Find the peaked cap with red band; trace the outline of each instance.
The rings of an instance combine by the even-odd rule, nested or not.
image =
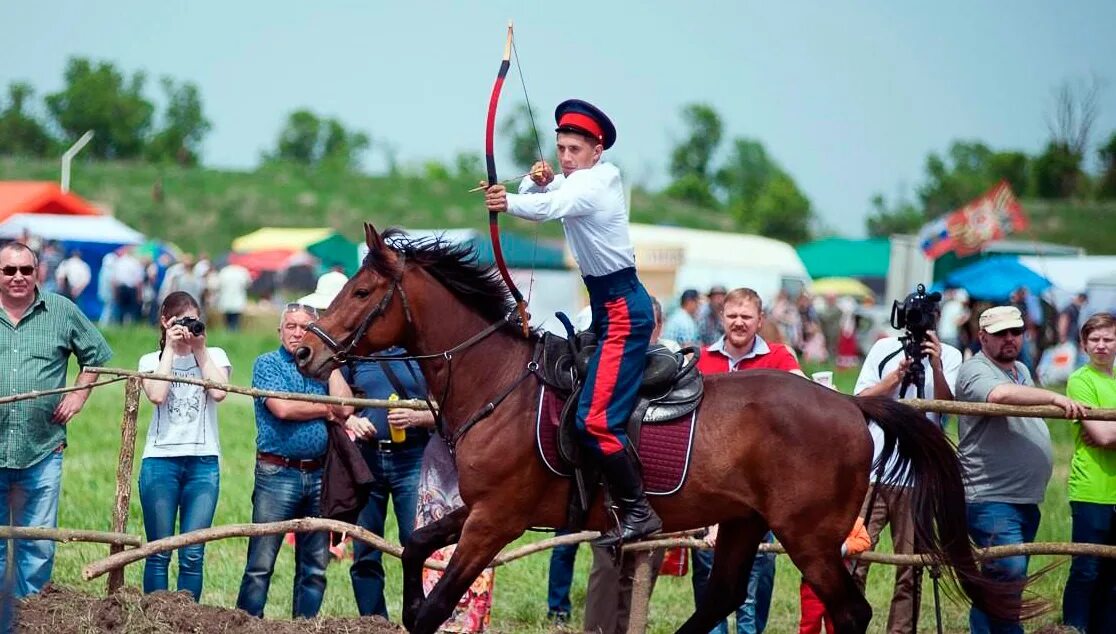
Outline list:
[[[556,106],[555,117],[558,126],[556,132],[571,131],[587,135],[596,139],[602,145],[605,150],[610,149],[616,140],[616,129],[608,117],[598,108],[584,101],[577,99],[569,99]]]

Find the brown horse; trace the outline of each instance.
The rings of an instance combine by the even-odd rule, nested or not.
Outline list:
[[[678,493],[652,500],[667,532],[721,524],[708,595],[677,632],[705,633],[745,600],[747,574],[761,540],[769,527],[824,603],[838,633],[865,633],[872,611],[841,560],[840,548],[864,501],[874,447],[865,421],[874,419],[886,433],[885,461],[894,450],[917,482],[914,510],[923,551],[949,569],[973,603],[1001,619],[1020,616],[1019,586],[995,585],[979,575],[966,530],[962,481],[954,448],[939,428],[913,409],[886,398],[852,398],[785,372],[751,371],[707,377],[688,478]],[[471,250],[434,241],[408,242],[389,231],[382,236],[365,224],[369,253],[361,269],[346,285],[294,355],[303,374],[322,377],[346,358],[400,345],[416,356],[444,420],[443,434],[454,449],[464,507],[415,532],[404,550],[404,625],[412,632],[435,633],[473,580],[504,546],[532,527],[562,527],[570,482],[547,471],[535,453],[533,421],[538,384],[531,371],[538,335],[527,337],[507,319],[513,308],[506,288],[492,270],[479,267]],[[455,542],[459,544],[442,579],[424,601],[421,583],[422,564],[433,551]],[[603,505],[590,513],[589,528],[607,529]]]

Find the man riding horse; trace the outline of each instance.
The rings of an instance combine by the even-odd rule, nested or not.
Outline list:
[[[629,235],[627,202],[618,168],[601,160],[603,151],[612,147],[616,139],[616,128],[601,110],[582,100],[569,99],[556,108],[557,155],[562,174],[556,176],[548,162],[539,160],[520,185],[518,194],[508,194],[504,185],[494,184],[486,190],[486,204],[490,212],[504,212],[533,221],[560,220],[588,291],[592,313],[592,330],[597,334],[599,345],[591,357],[577,408],[576,424],[585,445],[598,457],[611,499],[620,509],[619,525],[597,541],[599,545],[611,546],[659,533],[662,523],[647,501],[637,461],[625,428],[636,402],[654,321],[651,299],[636,275],[633,247]]]

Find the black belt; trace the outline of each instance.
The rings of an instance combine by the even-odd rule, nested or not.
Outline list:
[[[371,450],[386,453],[411,449],[418,447],[424,447],[428,442],[430,438],[430,434],[424,434],[420,436],[408,436],[405,441],[401,443],[395,442],[390,439],[380,439],[360,440],[364,445]]]

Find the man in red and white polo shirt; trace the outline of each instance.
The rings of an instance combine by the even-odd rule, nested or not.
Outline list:
[[[725,296],[722,317],[724,336],[702,349],[698,367],[704,375],[753,369],[776,369],[804,375],[794,354],[789,347],[781,343],[768,343],[758,334],[763,324],[762,300],[755,291],[749,288],[736,288]],[[763,632],[767,621],[773,588],[775,568],[774,554],[757,554],[750,572],[747,599],[735,610],[738,632]],[[713,561],[713,550],[694,550],[693,555],[693,588],[696,604],[704,595]],[[717,529],[714,525],[705,540],[711,545],[715,544]],[[728,632],[725,621],[712,631],[717,632]],[[770,542],[772,538],[769,532],[765,539]]]
[[[723,324],[725,335],[712,344],[703,348],[697,365],[703,374],[713,374],[751,369],[774,369],[788,371],[804,376],[799,364],[792,351],[784,344],[770,344],[758,334],[763,322],[762,301],[756,292],[749,288],[737,288],[727,294],[724,301]]]

